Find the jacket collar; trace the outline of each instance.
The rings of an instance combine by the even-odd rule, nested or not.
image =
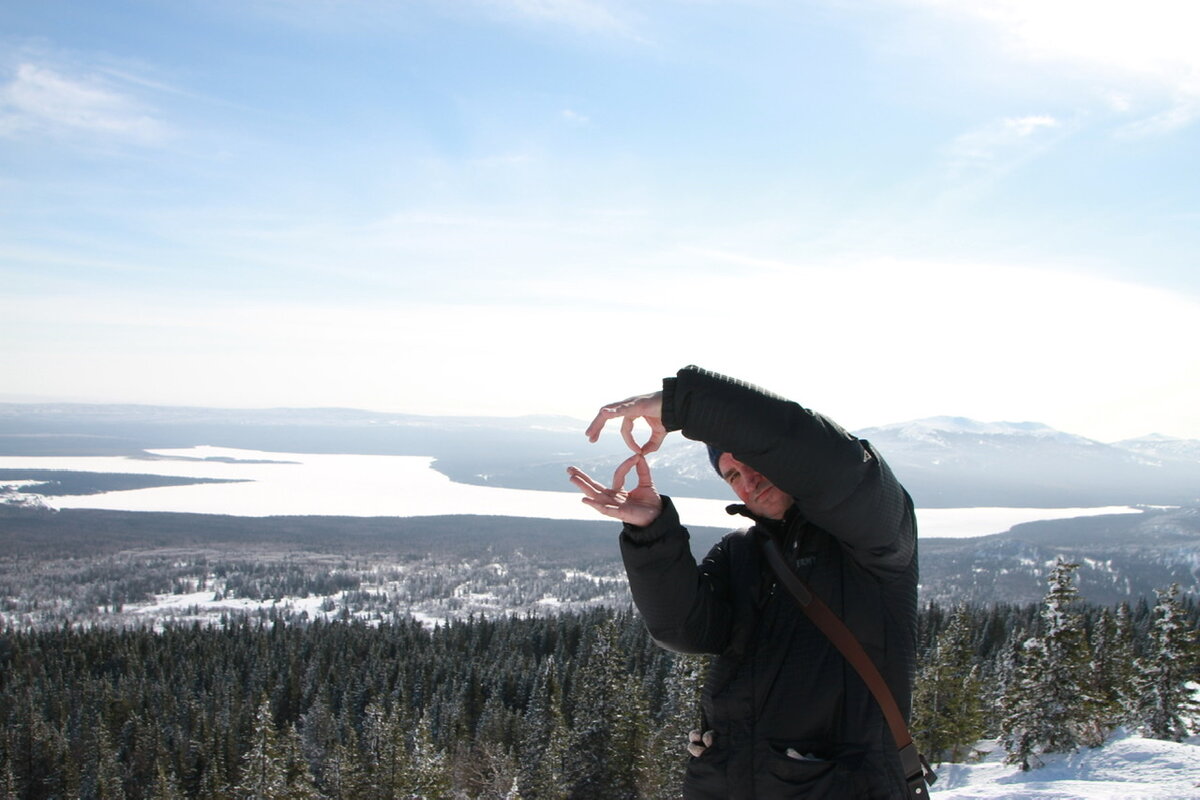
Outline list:
[[[726,507],[727,514],[744,516],[751,520],[755,523],[753,530],[756,535],[781,539],[799,530],[805,520],[795,504],[790,507],[782,520],[769,519],[758,515],[749,510],[745,505],[740,504],[731,504]]]

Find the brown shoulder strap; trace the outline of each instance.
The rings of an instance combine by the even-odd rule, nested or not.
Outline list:
[[[898,748],[901,762],[911,794],[915,799],[928,797],[927,785],[936,781],[936,776],[923,757],[918,752],[893,694],[877,668],[854,635],[844,623],[789,567],[772,538],[765,536],[760,538],[769,563],[779,579],[795,598],[803,611],[823,634],[831,641],[851,666],[855,669],[869,689],[879,705]]]

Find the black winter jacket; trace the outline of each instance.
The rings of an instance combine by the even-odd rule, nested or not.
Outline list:
[[[755,537],[773,535],[796,571],[854,633],[886,679],[906,717],[909,713],[916,632],[917,581],[916,528],[911,499],[869,443],[851,436],[827,418],[757,388],[689,366],[663,382],[663,422],[667,428],[712,445],[757,469],[796,501],[783,521],[756,520],[754,527],[726,535],[698,566],[669,497],[659,518],[646,528],[625,525],[621,549],[633,596],[652,636],[663,646],[680,652],[716,654],[703,694],[704,725],[715,732],[715,742],[701,757],[689,759],[684,798],[788,799],[793,798],[906,798],[907,792],[893,741],[878,705],[854,670],[776,581]]]

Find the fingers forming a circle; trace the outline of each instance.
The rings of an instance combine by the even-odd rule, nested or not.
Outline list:
[[[612,492],[619,492],[624,491],[624,485],[628,474],[636,465],[640,486],[643,472],[644,459],[640,453],[635,453],[620,464],[615,471],[611,488]],[[646,473],[648,477],[648,467]]]
[[[663,442],[667,434],[666,430],[660,419],[647,417],[645,418],[651,429],[651,433],[650,437],[645,444],[641,446],[640,452],[645,455],[657,451]]]
[[[644,444],[638,444],[633,435],[634,417],[624,417],[621,428],[621,434],[627,446],[635,453],[645,455],[658,450],[666,436],[667,432],[660,419],[651,417],[642,417],[650,427],[650,436]]]
[[[635,453],[641,453],[641,448],[633,438],[633,433],[634,417],[625,417],[622,422],[621,429],[621,434],[628,447]]]

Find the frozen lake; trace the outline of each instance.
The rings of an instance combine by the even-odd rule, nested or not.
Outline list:
[[[151,451],[156,459],[112,457],[0,457],[0,468],[126,473],[244,481],[240,483],[199,484],[118,491],[86,496],[47,496],[53,507],[222,514],[245,516],[310,515],[353,516],[415,516],[461,514],[592,520],[606,519],[581,503],[579,494],[571,489],[564,472],[562,492],[523,490],[468,485],[454,482],[432,468],[432,457],[276,453],[204,446],[185,449]],[[1006,508],[918,509],[921,537],[972,537],[1002,532],[1021,522],[1114,513],[1137,513],[1128,507],[1048,509]],[[686,525],[732,528],[740,524],[723,511],[728,501],[692,498],[673,498]]]

